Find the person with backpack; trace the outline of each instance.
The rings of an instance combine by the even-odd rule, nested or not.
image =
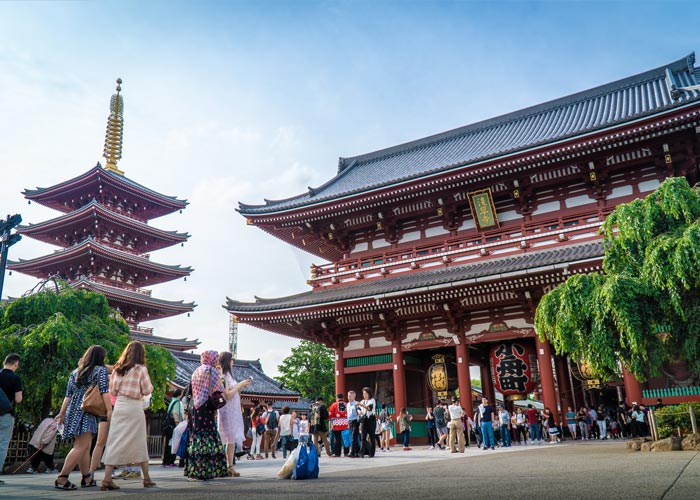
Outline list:
[[[269,458],[270,450],[273,459],[277,459],[275,454],[279,432],[279,413],[273,409],[273,402],[266,402],[267,410],[263,415],[263,421],[265,425],[264,442],[264,448],[265,458]]]
[[[448,431],[446,416],[446,410],[442,401],[438,400],[437,404],[433,412],[435,419],[436,430],[438,435],[438,439],[436,445],[439,449],[444,450],[446,446],[447,441],[449,432]]]
[[[171,441],[175,427],[184,420],[184,416],[182,408],[182,404],[180,398],[183,392],[181,389],[176,389],[161,422],[161,431],[165,441],[162,465],[164,467],[174,467],[176,456],[171,450]]]
[[[347,409],[343,394],[337,394],[335,402],[331,404],[328,411],[332,426],[333,440],[333,456],[340,457],[341,445],[343,448],[343,456],[349,456],[349,447],[345,447],[343,443],[342,434],[343,431],[348,429]]]
[[[328,437],[328,430],[326,422],[327,422],[329,415],[327,408],[323,403],[323,398],[319,395],[311,409],[310,430],[316,449],[317,454],[320,458],[321,452],[320,443],[322,442],[326,452],[329,457],[332,456],[331,448]]]

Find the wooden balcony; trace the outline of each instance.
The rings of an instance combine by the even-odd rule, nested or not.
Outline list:
[[[310,284],[314,287],[324,287],[345,284],[359,280],[381,278],[398,273],[409,272],[428,267],[456,265],[500,255],[521,252],[542,247],[560,244],[566,241],[581,241],[597,238],[597,233],[604,220],[615,207],[609,207],[563,217],[553,217],[535,222],[517,225],[505,225],[499,229],[457,238],[448,238],[441,242],[385,251],[317,266],[312,266]]]

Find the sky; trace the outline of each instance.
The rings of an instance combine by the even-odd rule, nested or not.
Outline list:
[[[154,190],[190,201],[187,210],[150,221],[159,228],[190,232],[189,243],[152,253],[152,261],[193,266],[192,277],[152,287],[154,297],[197,302],[194,313],[146,323],[160,336],[198,338],[202,349],[228,349],[228,315],[222,307],[227,296],[239,300],[289,295],[307,290],[310,264],[322,262],[249,225],[235,210],[239,201],[251,204],[296,195],[333,177],[339,157],[354,156],[440,132],[560,97],[674,61],[700,48],[696,25],[700,2],[561,2],[205,1],[104,1],[0,2],[0,214],[21,213],[25,223],[37,223],[58,216],[54,210],[24,200],[22,189],[49,186],[84,173],[101,159],[110,96],[120,76],[125,105],[123,158],[119,164],[126,176]],[[298,341],[240,325],[238,358],[259,360],[271,375]],[[38,257],[57,248],[26,238],[10,249],[10,259]],[[15,273],[6,277],[3,297],[20,295],[37,284],[34,278]]]

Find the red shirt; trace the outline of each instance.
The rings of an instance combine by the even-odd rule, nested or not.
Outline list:
[[[330,405],[329,410],[329,418],[332,424],[332,430],[336,431],[340,431],[348,429],[347,411],[345,409],[346,402],[342,401],[336,401]]]
[[[527,414],[528,424],[536,424],[539,422],[538,417],[538,413],[536,409],[532,408],[531,408],[527,410]]]

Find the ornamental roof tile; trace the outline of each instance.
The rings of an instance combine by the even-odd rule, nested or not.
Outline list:
[[[240,392],[244,395],[249,395],[270,396],[273,400],[275,396],[282,397],[299,397],[299,393],[285,388],[278,382],[264,373],[261,364],[259,360],[244,360],[238,359],[234,361],[233,374],[236,380],[240,381],[252,376],[254,381]],[[201,365],[199,354],[192,354],[171,351],[176,363],[176,373],[174,383],[181,387],[187,386],[195,369]]]
[[[338,287],[310,291],[290,296],[268,299],[256,298],[254,303],[237,301],[227,298],[227,304],[223,307],[232,313],[245,313],[276,312],[293,308],[315,306],[356,299],[362,299],[400,292],[408,294],[413,290],[434,286],[449,284],[466,284],[471,280],[498,277],[506,273],[527,274],[534,270],[567,263],[571,264],[592,259],[602,258],[604,254],[602,242],[599,240],[537,251],[533,251],[505,257],[487,259],[482,261],[438,269],[432,269]]]
[[[243,215],[264,215],[312,205],[465,166],[600,130],[677,108],[700,101],[700,90],[695,89],[686,91],[677,89],[700,84],[700,68],[695,68],[695,53],[669,64],[610,83],[541,104],[435,135],[382,150],[350,158],[340,158],[337,176],[317,188],[310,188],[309,192],[283,200],[266,200],[266,205],[249,205],[240,203],[239,210]]]

